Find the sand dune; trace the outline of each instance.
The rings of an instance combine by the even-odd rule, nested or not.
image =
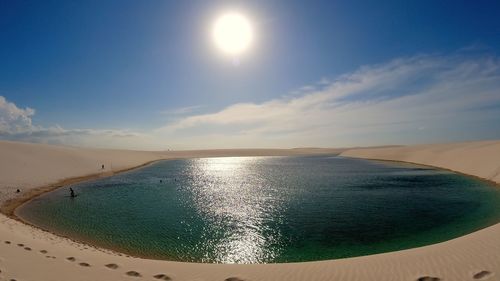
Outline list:
[[[0,215],[0,280],[68,280],[191,280],[218,280],[222,281],[257,280],[391,280],[397,281],[408,280],[500,280],[500,224],[439,244],[407,250],[370,256],[328,261],[285,264],[253,265],[202,264],[150,260],[130,257],[78,243],[51,234],[24,224],[4,215]],[[57,182],[73,177],[110,175],[117,171],[131,168],[154,160],[187,157],[231,156],[242,155],[286,155],[320,153],[338,153],[343,150],[313,149],[274,150],[229,150],[148,152],[88,149],[8,142],[0,142],[0,204],[18,198],[41,186],[57,186]],[[500,141],[393,148],[359,149],[345,151],[342,156],[359,157],[416,162],[451,169],[496,181],[499,181],[500,154]],[[15,192],[18,187],[23,191],[19,194]]]
[[[401,147],[357,149],[348,150],[342,153],[341,156],[386,160],[391,160],[409,162],[443,168],[489,180],[500,183],[500,141],[480,141],[474,142],[435,144]]]

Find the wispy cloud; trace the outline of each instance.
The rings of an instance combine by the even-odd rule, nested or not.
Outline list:
[[[480,130],[485,130],[492,125],[500,132],[500,126],[494,124],[500,121],[500,61],[497,57],[489,55],[466,55],[458,53],[450,56],[424,55],[396,59],[384,64],[362,67],[355,71],[333,79],[325,79],[313,86],[305,86],[298,90],[304,94],[299,96],[278,98],[262,103],[242,103],[234,104],[214,113],[191,115],[168,124],[157,131],[170,135],[215,139],[219,138],[219,143],[236,138],[243,143],[231,143],[236,146],[250,146],[258,140],[270,146],[291,145],[361,145],[391,143],[413,143],[423,141],[443,141],[457,139],[469,138]]]
[[[161,114],[175,116],[182,115],[191,114],[197,111],[203,107],[204,106],[198,105],[194,105],[196,106],[188,106],[179,108],[175,108],[166,110],[160,112]]]

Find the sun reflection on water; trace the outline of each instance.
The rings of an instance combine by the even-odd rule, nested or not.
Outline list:
[[[277,217],[281,207],[275,195],[271,196],[273,190],[266,186],[262,176],[253,174],[261,171],[254,166],[259,161],[259,157],[229,157],[225,158],[217,158],[195,159],[190,167],[191,192],[195,207],[200,215],[209,222],[208,229],[204,229],[208,234],[209,239],[205,240],[204,245],[197,245],[205,249],[210,249],[204,259],[225,263],[256,263],[271,260],[276,256],[279,248],[274,245],[279,239],[279,231],[268,226],[265,222]],[[248,178],[249,174],[255,175]],[[268,202],[273,198],[273,202]],[[218,256],[208,256],[214,254]]]

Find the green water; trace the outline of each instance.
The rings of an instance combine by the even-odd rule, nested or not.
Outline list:
[[[500,221],[500,189],[489,183],[454,173],[413,165],[334,157],[250,157],[214,158],[164,161],[136,170],[108,178],[72,185],[79,197],[71,199],[67,187],[41,196],[19,209],[18,214],[34,224],[60,234],[135,255],[153,258],[196,262],[239,263],[293,262],[332,259],[372,254],[421,246],[448,240],[493,224]]]

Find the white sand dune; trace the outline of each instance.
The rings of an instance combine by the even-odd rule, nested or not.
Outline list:
[[[400,147],[374,148],[362,149],[354,149],[346,151],[341,154],[343,156],[385,160],[401,161],[421,164],[443,168],[493,181],[500,184],[500,141],[478,141],[473,142],[434,144]]]
[[[285,264],[249,265],[200,264],[162,261],[134,258],[71,241],[24,224],[4,215],[0,215],[0,280],[37,281],[51,280],[56,281],[86,280],[171,280],[208,280],[263,280],[395,280],[440,280],[478,280],[500,280],[500,224],[439,244],[407,250],[370,256],[328,261]],[[117,171],[134,167],[159,159],[190,157],[253,155],[287,155],[321,153],[337,153],[343,151],[331,149],[255,150],[232,150],[145,152],[117,150],[104,150],[76,148],[9,142],[0,142],[0,204],[30,195],[39,187],[48,186],[52,188],[59,182],[69,178],[87,176],[105,176]],[[394,148],[358,149],[344,151],[343,156],[405,161],[431,165],[454,170],[499,182],[500,156],[500,141],[493,141]],[[19,187],[22,193],[14,192]],[[103,163],[106,169],[101,169]]]

